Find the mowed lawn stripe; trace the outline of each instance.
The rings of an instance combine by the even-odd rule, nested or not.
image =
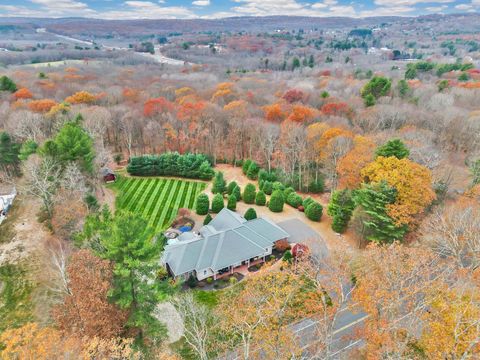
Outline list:
[[[161,204],[163,197],[165,197],[169,187],[171,186],[172,180],[164,180],[161,189],[158,190],[154,197],[154,201],[152,205],[147,214],[148,219],[150,219],[149,223],[152,225],[157,213],[158,213],[161,206]]]
[[[148,197],[151,193],[151,192],[154,188],[156,183],[155,179],[148,181],[148,185],[145,189],[142,195],[138,200],[135,207],[134,206],[133,212],[143,212],[145,206],[147,201],[148,201]]]
[[[180,187],[181,188],[177,188],[175,196],[173,200],[174,202],[171,203],[165,216],[163,221],[162,226],[163,227],[167,225],[172,221],[174,216],[176,215],[176,211],[180,208],[181,204],[182,197],[185,195],[186,191],[185,187],[186,187],[190,184],[187,182],[182,181]]]
[[[161,179],[156,179],[156,182],[155,187],[153,192],[148,199],[148,201],[142,212],[143,217],[148,220],[151,214],[150,210],[154,207],[156,203],[156,199],[159,197],[162,190],[165,185],[166,181]]]
[[[177,193],[177,191],[180,185],[179,181],[175,180],[173,186],[164,202],[164,206],[161,212],[162,213],[157,214],[157,219],[156,223],[157,225],[157,229],[162,229],[165,219],[166,214],[168,213],[169,209],[173,202]]]
[[[170,192],[174,184],[175,180],[173,180],[169,179],[162,192],[162,193],[157,202],[154,210],[151,216],[151,219],[149,225],[154,227],[157,228],[158,226],[158,221],[161,213],[165,205],[165,200]]]
[[[122,194],[121,203],[121,208],[126,209],[130,200],[134,195],[137,189],[141,184],[141,180],[129,179],[129,182],[132,184],[127,188],[129,189]]]
[[[129,211],[134,211],[135,208],[138,203],[139,200],[144,193],[145,190],[150,182],[150,181],[146,179],[142,179],[141,182],[140,186],[136,188],[134,195],[131,197],[126,206]]]

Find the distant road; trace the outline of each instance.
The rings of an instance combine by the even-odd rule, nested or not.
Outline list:
[[[107,50],[111,50],[132,51],[131,49],[124,47],[116,47],[108,46],[97,43],[90,41],[84,40],[62,35],[47,31],[45,28],[36,29],[37,33],[43,33],[52,35],[64,40],[85,45],[92,46],[97,46]],[[158,45],[155,49],[155,54],[136,52],[136,54],[152,59],[159,63],[177,66],[182,66],[190,63],[181,60],[170,58],[165,56],[161,53],[161,49]]]

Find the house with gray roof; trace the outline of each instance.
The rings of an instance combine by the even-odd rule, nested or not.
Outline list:
[[[218,273],[233,272],[235,268],[244,265],[249,266],[252,261],[265,258],[271,254],[276,242],[280,240],[288,240],[290,235],[280,227],[268,219],[260,218],[248,221],[237,213],[224,208],[209,224],[204,226],[197,232],[185,232],[166,246],[162,257],[162,261],[171,276],[187,278],[191,275],[195,276],[199,281],[213,276],[215,280]]]

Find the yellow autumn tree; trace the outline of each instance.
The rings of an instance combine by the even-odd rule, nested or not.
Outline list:
[[[413,224],[417,216],[422,213],[427,206],[432,203],[436,196],[432,188],[431,172],[426,168],[408,159],[398,159],[395,157],[384,157],[380,156],[361,171],[362,178],[368,183],[377,183],[384,181],[390,186],[397,190],[397,196],[395,202],[387,206],[387,213],[395,222],[397,226]]]
[[[453,289],[445,285],[439,292],[438,289],[427,296],[429,311],[424,314],[423,319],[424,329],[421,340],[421,344],[428,359],[476,359],[480,357],[480,295],[477,288],[468,283],[464,285]]]

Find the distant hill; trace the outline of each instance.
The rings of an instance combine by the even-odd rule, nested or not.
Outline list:
[[[156,34],[178,32],[186,33],[216,31],[246,31],[250,32],[298,29],[334,29],[349,28],[372,27],[386,23],[427,22],[445,21],[447,17],[453,20],[457,17],[471,17],[468,22],[476,23],[480,18],[477,14],[453,14],[451,15],[432,15],[417,17],[373,17],[365,18],[331,17],[278,16],[256,17],[235,17],[219,19],[167,19],[149,20],[145,19],[133,20],[112,20],[77,18],[44,19],[38,18],[0,18],[0,25],[14,25],[24,28],[35,28],[44,27],[53,32],[69,35],[81,33],[86,36],[96,36],[115,35],[132,36],[148,34]]]

